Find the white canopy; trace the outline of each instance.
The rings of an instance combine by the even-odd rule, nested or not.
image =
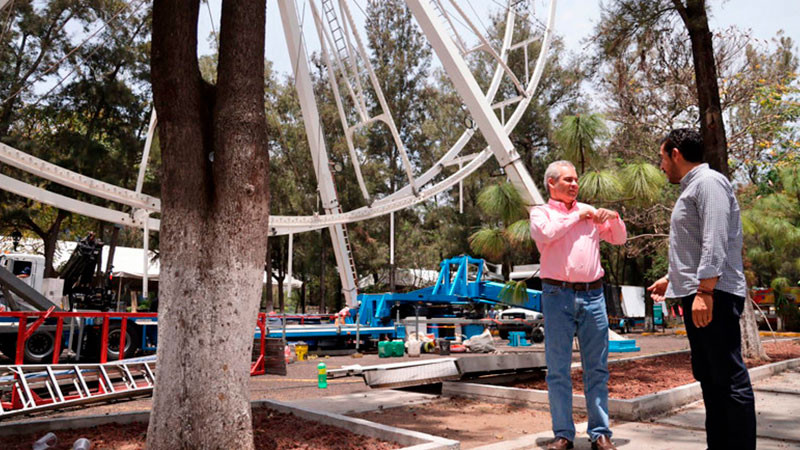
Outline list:
[[[112,275],[116,278],[141,279],[144,273],[143,249],[117,246],[115,250],[112,266]],[[57,268],[67,261],[78,243],[74,241],[58,241],[53,265]],[[23,239],[20,243],[18,253],[43,254],[43,241],[36,239]],[[158,280],[160,272],[160,261],[154,251],[148,251],[148,279],[154,281]],[[293,278],[284,280],[284,288],[291,282],[292,289],[302,287],[302,281]],[[102,269],[105,269],[110,248],[108,245],[104,245],[102,252]],[[4,249],[10,250],[10,240],[3,237],[1,241]],[[266,284],[266,272],[263,273],[262,283]],[[278,282],[273,279],[271,284],[277,286]]]

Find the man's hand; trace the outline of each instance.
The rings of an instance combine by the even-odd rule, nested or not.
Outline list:
[[[599,224],[611,220],[615,219],[619,217],[618,213],[612,210],[601,208],[596,211],[593,218],[594,222]]]
[[[666,298],[665,295],[668,284],[668,278],[665,276],[655,282],[647,288],[647,291],[651,293],[651,296],[655,302],[665,301]]]
[[[712,320],[713,302],[713,296],[710,294],[698,292],[695,296],[692,306],[692,319],[695,326],[701,328],[709,325]]]

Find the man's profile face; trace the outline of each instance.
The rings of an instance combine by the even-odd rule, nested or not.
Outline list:
[[[576,171],[574,168],[567,166],[561,166],[558,179],[552,179],[548,180],[551,198],[565,203],[570,204],[576,200],[579,191],[578,178]]]
[[[679,155],[677,149],[672,149],[672,156],[669,155],[666,150],[666,144],[662,144],[660,148],[660,153],[661,159],[660,168],[666,175],[670,183],[676,184],[680,183],[681,177],[675,160]]]

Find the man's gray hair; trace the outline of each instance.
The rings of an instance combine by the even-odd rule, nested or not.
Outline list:
[[[549,195],[549,187],[548,182],[551,178],[557,181],[560,176],[560,169],[563,167],[567,167],[575,169],[574,165],[568,160],[560,160],[550,163],[545,171],[544,180],[544,186]]]

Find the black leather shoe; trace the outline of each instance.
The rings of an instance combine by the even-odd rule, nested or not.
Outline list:
[[[613,444],[608,436],[602,435],[595,441],[593,441],[591,446],[592,450],[618,450]]]
[[[573,443],[565,438],[561,437],[557,437],[547,446],[546,450],[567,450],[573,448]]]

